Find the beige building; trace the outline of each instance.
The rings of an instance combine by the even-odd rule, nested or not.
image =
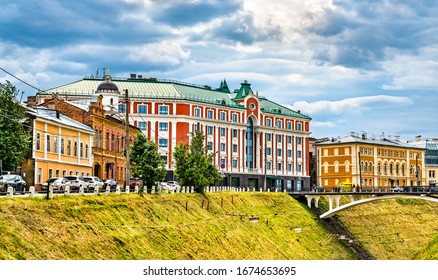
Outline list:
[[[383,134],[379,138],[373,137],[368,137],[366,133],[352,133],[349,136],[330,139],[325,139],[315,144],[317,148],[318,172],[318,184],[328,190],[341,185],[350,186],[357,189],[368,190],[388,189],[392,186],[397,186],[413,188],[416,186],[424,186],[426,183],[426,177],[424,155],[424,148],[414,146],[406,143],[402,143],[398,137],[387,137]]]
[[[64,177],[68,175],[88,176],[92,174],[93,168],[92,145],[95,132],[88,126],[74,120],[59,113],[58,111],[49,109],[43,107],[33,108],[28,107],[28,115],[30,116],[32,125],[32,153],[22,166],[23,173],[29,174],[26,178],[27,185],[35,186],[38,191],[43,183],[50,178],[57,177]]]

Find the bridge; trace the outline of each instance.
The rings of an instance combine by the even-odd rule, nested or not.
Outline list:
[[[408,199],[420,199],[438,203],[438,195],[428,192],[402,192],[398,193],[392,192],[310,192],[301,194],[293,193],[289,193],[292,197],[303,196],[306,198],[308,207],[311,208],[313,203],[316,208],[318,208],[319,199],[323,196],[327,197],[329,204],[329,211],[326,212],[320,215],[321,219],[329,218],[338,213],[346,209],[362,204],[380,200],[403,198]],[[342,196],[348,196],[351,201],[348,203],[341,206],[340,203]]]

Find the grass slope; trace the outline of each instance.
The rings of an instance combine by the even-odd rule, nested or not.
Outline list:
[[[376,259],[383,260],[389,260],[438,259],[438,203],[429,202],[424,200],[416,199],[391,199],[387,200],[363,204],[338,213],[337,217],[349,230],[355,237]],[[327,207],[327,200],[320,200],[322,207]],[[344,200],[342,204],[348,203],[350,201]]]
[[[315,219],[308,209],[285,194],[267,193],[210,193],[204,196],[198,194],[158,195],[109,195],[74,197],[56,197],[52,200],[17,198],[0,200],[0,259],[103,259],[107,260],[126,259],[160,259],[169,260],[206,259],[210,260],[235,259],[243,260],[248,259],[354,259],[355,255],[347,249]],[[259,217],[259,223],[250,223],[249,219],[253,215]],[[299,235],[293,229],[297,226],[303,229]]]

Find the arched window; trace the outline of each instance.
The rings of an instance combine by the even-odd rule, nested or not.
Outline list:
[[[387,174],[387,165],[388,164],[384,163],[384,174]]]
[[[347,159],[347,161],[345,161],[344,165],[345,163],[345,172],[350,172],[350,163]]]
[[[249,168],[254,168],[254,160],[253,156],[254,144],[254,139],[253,134],[254,130],[254,126],[253,122],[251,118],[248,118],[247,122],[246,139],[246,167]]]
[[[393,165],[391,162],[390,167],[390,173],[392,176],[393,172]]]
[[[396,164],[396,175],[399,175],[399,164]]]
[[[335,173],[338,173],[339,171],[339,162],[337,161],[334,162]]]

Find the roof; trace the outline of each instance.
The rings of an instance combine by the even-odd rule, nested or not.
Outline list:
[[[89,133],[94,134],[95,132],[92,128],[84,124],[74,120],[64,115],[59,113],[58,111],[50,109],[43,107],[31,108],[33,107],[27,107],[27,110],[29,114],[35,116],[35,117],[58,123],[61,125],[70,127],[85,131]]]
[[[325,139],[324,141],[316,143],[316,146],[332,145],[341,144],[350,144],[354,143],[374,145],[383,146],[388,146],[402,148],[410,148],[423,149],[420,147],[416,147],[407,143],[404,143],[396,139],[382,137],[378,139],[373,137],[369,138],[364,135],[360,136],[356,135],[348,135],[348,136],[329,139]]]
[[[223,80],[219,88],[213,88],[206,85],[202,86],[171,80],[165,80],[153,78],[132,78],[130,79],[110,79],[120,91],[121,98],[123,98],[124,90],[128,90],[129,98],[134,99],[175,99],[192,101],[237,108],[244,109],[243,105],[240,104],[235,100],[244,98],[249,94],[254,94],[247,80],[243,82],[239,91],[233,93],[229,91],[227,83]],[[96,90],[105,80],[101,78],[88,77],[68,84],[53,88],[37,93],[37,95],[51,95],[54,93],[60,97],[65,96],[75,96],[86,99],[90,98],[94,95]],[[310,119],[310,117],[300,113],[261,97],[259,99],[261,103],[262,112],[289,116],[301,118]]]

